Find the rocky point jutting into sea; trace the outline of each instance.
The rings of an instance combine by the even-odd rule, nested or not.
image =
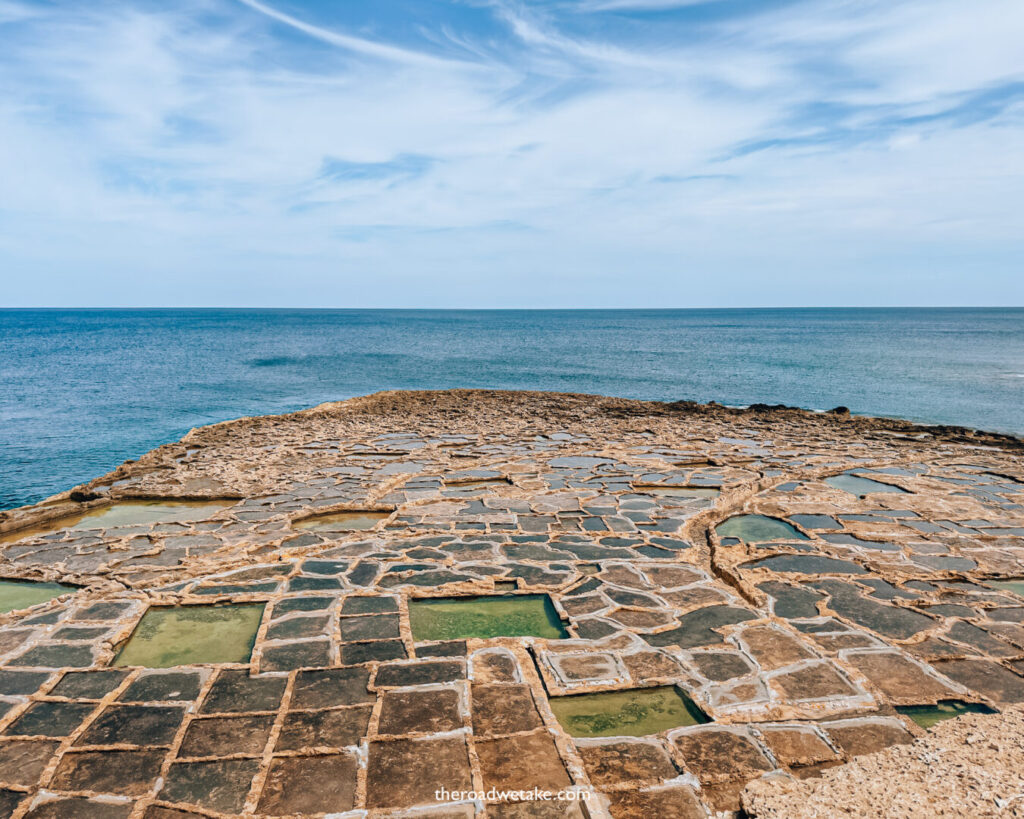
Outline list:
[[[0,513],[0,814],[18,817],[147,817],[352,815],[458,817],[702,817],[745,807],[753,815],[1022,816],[1021,704],[1024,687],[1024,441],[969,430],[783,408],[649,403],[580,395],[453,391],[384,393],[281,416],[248,418],[198,429],[108,474],[37,505]],[[489,800],[489,789],[572,793],[575,798],[540,802]],[[438,807],[440,789],[478,794]],[[929,775],[898,778],[916,765]]]

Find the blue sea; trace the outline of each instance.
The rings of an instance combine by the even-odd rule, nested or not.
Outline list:
[[[644,399],[714,401],[730,405],[781,403],[815,409],[846,405],[854,412],[1024,434],[1024,309],[805,309],[542,311],[204,310],[0,310],[0,509],[31,503],[105,472],[159,444],[177,439],[192,427],[246,415],[276,413],[381,390],[464,387],[574,391]]]

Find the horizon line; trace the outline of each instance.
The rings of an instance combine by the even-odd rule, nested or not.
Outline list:
[[[275,307],[252,305],[205,305],[177,306],[144,305],[122,306],[64,306],[58,305],[0,306],[0,312],[35,311],[189,311],[214,310],[257,311],[358,312],[518,312],[668,312],[722,310],[949,310],[1023,310],[1024,305],[907,305],[796,305],[740,306],[662,307],[325,307],[290,306]]]

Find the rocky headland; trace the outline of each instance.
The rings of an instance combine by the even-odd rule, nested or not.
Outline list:
[[[206,427],[41,504],[0,513],[0,816],[164,818],[253,816],[703,817],[740,811],[755,816],[1021,816],[1021,709],[1024,691],[1024,441],[965,429],[767,406],[744,409],[563,394],[451,391],[382,393],[281,416],[247,418]]]

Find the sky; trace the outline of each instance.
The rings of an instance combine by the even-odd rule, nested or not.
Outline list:
[[[0,306],[535,307],[680,307],[1024,304],[1024,2],[1013,0],[189,0],[164,2],[0,0]]]

